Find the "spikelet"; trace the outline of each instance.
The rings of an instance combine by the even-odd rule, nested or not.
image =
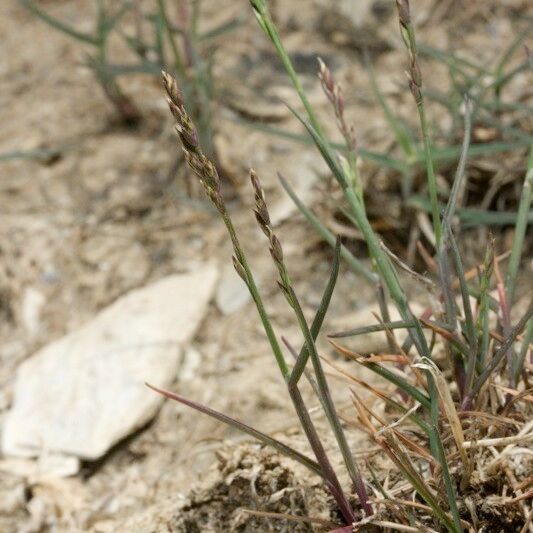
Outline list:
[[[189,166],[198,177],[211,201],[221,213],[225,212],[225,206],[220,191],[220,178],[215,166],[204,154],[200,146],[198,133],[192,121],[185,108],[182,93],[177,82],[172,76],[165,72],[162,73],[164,87],[168,96],[167,101],[171,112],[176,121],[176,130],[180,139],[184,153],[186,161]]]

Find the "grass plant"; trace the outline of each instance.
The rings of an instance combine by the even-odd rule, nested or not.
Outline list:
[[[116,76],[109,70],[108,47],[109,39],[111,34],[132,6],[126,2],[119,2],[118,8],[108,9],[102,0],[95,1],[95,18],[93,32],[84,32],[52,16],[32,0],[20,0],[21,4],[33,14],[52,28],[85,45],[91,50],[86,57],[86,64],[94,73],[104,93],[116,110],[122,121],[128,125],[135,125],[141,118],[140,111],[130,98],[123,91],[117,81]]]
[[[81,44],[87,48],[86,65],[94,74],[104,93],[114,107],[122,122],[128,125],[136,125],[142,117],[138,107],[122,88],[121,79],[136,73],[159,77],[161,70],[172,72],[179,80],[185,95],[189,114],[194,118],[204,150],[212,160],[218,161],[213,139],[213,112],[215,93],[212,72],[212,60],[216,47],[216,40],[234,30],[241,23],[237,18],[205,32],[201,32],[198,25],[201,4],[201,0],[190,2],[178,2],[176,12],[170,11],[169,0],[154,0],[145,7],[137,0],[120,0],[113,2],[94,0],[95,10],[94,28],[92,32],[85,32],[53,16],[33,0],[19,0],[22,5],[46,24]],[[122,42],[130,52],[131,60],[125,64],[116,60],[110,49],[112,39]]]
[[[420,212],[432,214],[434,233],[440,233],[438,213],[446,206],[447,190],[437,184],[435,173],[448,174],[461,157],[462,147],[458,141],[461,135],[464,96],[467,95],[473,104],[472,124],[475,131],[490,128],[493,133],[489,139],[471,142],[467,154],[469,158],[491,157],[500,152],[519,153],[533,142],[531,134],[523,125],[527,122],[532,108],[526,103],[510,101],[504,98],[506,86],[529,67],[527,53],[514,69],[507,65],[518,56],[531,28],[531,21],[524,21],[524,28],[494,62],[483,65],[449,51],[436,49],[416,39],[411,19],[405,19],[401,24],[401,34],[407,46],[408,54],[407,74],[411,91],[415,94],[419,120],[423,133],[419,143],[412,124],[399,115],[388,103],[375,76],[370,55],[364,54],[364,62],[370,81],[372,96],[382,110],[396,146],[384,154],[363,146],[358,149],[360,157],[386,170],[392,181],[399,183],[403,199],[402,210],[402,222],[408,216],[412,227],[416,226],[416,217]],[[457,214],[461,221],[470,226],[479,224],[493,226],[514,224],[517,213],[496,211],[471,204],[478,202],[475,194],[465,197],[470,205],[460,205]],[[429,87],[422,83],[420,59],[443,65],[448,71],[449,89]],[[301,143],[312,143],[310,137],[275,126],[248,122],[241,122],[246,126]],[[427,104],[444,107],[449,114],[453,125],[451,130],[440,128],[428,120]],[[330,142],[331,146],[343,154],[350,154],[346,144]],[[430,129],[437,130],[439,145],[431,141]],[[255,2],[259,13],[263,9],[260,2]],[[496,87],[503,88],[498,97]],[[429,179],[417,179],[425,174]],[[420,181],[423,187],[413,187]],[[274,35],[270,28],[268,35]],[[314,128],[313,119],[309,119]]]
[[[220,180],[215,166],[201,148],[200,137],[186,109],[182,92],[173,76],[164,73],[164,83],[187,163],[198,177],[226,227],[233,246],[233,265],[251,294],[293,406],[314,455],[313,459],[234,419],[168,391],[154,390],[241,430],[294,459],[321,476],[334,499],[343,522],[336,531],[357,531],[372,526],[401,531],[485,531],[516,527],[526,532],[531,522],[530,490],[531,476],[508,458],[526,454],[519,446],[530,443],[532,434],[528,352],[533,351],[533,304],[529,304],[518,319],[511,319],[522,249],[530,216],[533,157],[529,157],[528,168],[515,221],[515,233],[505,276],[500,271],[500,259],[491,240],[482,263],[471,271],[465,268],[455,218],[459,211],[457,198],[467,182],[466,160],[470,150],[471,118],[478,101],[464,100],[464,135],[458,165],[446,206],[439,205],[436,189],[432,143],[429,134],[415,34],[408,0],[397,0],[400,28],[406,47],[409,64],[409,86],[418,111],[435,240],[434,255],[424,252],[431,272],[424,275],[413,272],[393,254],[372,227],[365,207],[365,193],[357,163],[360,153],[353,131],[343,117],[343,96],[329,68],[321,61],[318,74],[344,141],[343,156],[324,134],[325,130],[307,98],[264,0],[249,0],[260,26],[272,42],[301,101],[304,113],[291,109],[324,159],[343,194],[352,222],[363,236],[372,261],[369,268],[353,256],[297,197],[286,178],[280,177],[282,185],[311,224],[335,249],[332,272],[313,322],[306,321],[284,257],[282,246],[272,226],[264,191],[255,172],[249,173],[255,198],[255,218],[267,238],[270,254],[279,274],[278,285],[293,312],[304,342],[299,352],[284,342],[295,363],[289,364],[265,306],[220,189]],[[385,476],[386,483],[374,469],[356,464],[345,435],[346,426],[332,400],[327,375],[316,345],[336,282],[341,257],[360,277],[360,282],[374,285],[382,305],[377,324],[332,334],[329,340],[340,355],[374,372],[385,385],[377,386],[329,362],[337,377],[350,383],[358,427],[367,430],[399,476]],[[308,378],[330,425],[353,487],[342,487],[301,394],[300,377]],[[391,352],[364,356],[351,350],[348,339],[372,331],[385,331]],[[426,290],[430,304],[419,317],[413,311],[399,270],[406,271]],[[391,321],[387,311],[389,298],[400,314],[400,320]],[[484,505],[486,497],[506,512],[491,514]],[[407,331],[407,340],[400,346],[393,333],[401,328]],[[356,508],[349,502],[352,490],[359,500]],[[368,394],[374,401],[363,401],[362,394]]]

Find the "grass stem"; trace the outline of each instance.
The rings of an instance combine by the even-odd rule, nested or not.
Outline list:
[[[424,157],[426,166],[427,180],[431,204],[433,223],[437,248],[439,247],[442,235],[442,231],[438,201],[437,186],[432,154],[432,146],[423,92],[422,76],[418,60],[418,54],[415,33],[411,17],[408,0],[396,0],[399,16],[400,28],[403,39],[408,51],[410,61],[408,74],[409,80],[409,86],[417,107],[423,139],[424,149]]]

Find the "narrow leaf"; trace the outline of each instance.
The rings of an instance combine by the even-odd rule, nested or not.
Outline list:
[[[146,383],[147,386],[156,392],[168,398],[176,401],[214,418],[247,434],[255,438],[264,444],[271,446],[284,455],[293,459],[305,466],[315,474],[322,476],[321,470],[319,466],[316,462],[278,440],[226,415],[201,404],[185,398],[173,392],[161,389]]]
[[[76,39],[95,46],[99,44],[99,42],[97,38],[90,34],[78,31],[70,26],[51,16],[39,7],[31,0],[20,0],[22,5],[47,24],[55,29]]]
[[[465,114],[464,119],[464,134],[462,147],[459,161],[453,183],[451,192],[448,201],[443,218],[443,222],[451,224],[457,205],[459,194],[464,188],[465,169],[469,145],[470,144],[471,130],[472,104],[469,98],[465,96],[464,101]]]
[[[213,40],[219,37],[230,33],[236,29],[244,24],[245,20],[243,17],[236,17],[232,19],[219,25],[212,29],[200,34],[198,37],[198,42]]]
[[[287,104],[286,105],[293,114],[304,126],[307,130],[326,163],[332,172],[342,189],[346,189],[349,185],[344,172],[340,166],[331,147],[309,122],[304,119],[294,108]]]
[[[341,245],[340,238],[337,238],[335,248],[334,258],[329,279],[318,309],[310,329],[311,335],[315,341],[321,328],[330,303],[334,288],[338,277]],[[300,351],[294,367],[291,373],[289,381],[289,386],[297,384],[304,370],[309,356],[309,352],[305,343]]]
[[[533,197],[532,191],[533,187],[533,146],[528,157],[528,167],[523,186],[518,210],[513,241],[509,263],[506,275],[506,288],[509,307],[511,307],[514,299],[515,281],[517,276],[523,248],[523,244],[528,222],[528,215]]]
[[[360,335],[388,330],[403,329],[411,328],[415,326],[415,321],[406,321],[401,320],[397,321],[382,322],[384,323],[366,326],[358,327],[350,330],[328,334],[328,338],[338,338],[358,336]]]
[[[524,328],[527,323],[533,315],[533,304],[530,304],[529,308],[521,318],[517,325],[513,329],[508,337],[503,344],[502,344],[494,355],[491,361],[487,367],[477,379],[473,388],[472,394],[475,395],[480,390],[483,385],[500,363],[509,349],[515,341],[517,336]]]
[[[400,375],[376,363],[367,362],[365,358],[351,352],[345,348],[339,345],[330,339],[331,343],[338,351],[381,376],[401,389],[429,410],[430,406],[430,399],[419,390],[408,382]]]

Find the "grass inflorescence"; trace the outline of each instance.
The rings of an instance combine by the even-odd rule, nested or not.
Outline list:
[[[463,105],[464,135],[458,165],[446,206],[441,206],[437,199],[432,145],[428,127],[415,33],[408,0],[397,0],[400,27],[408,55],[408,84],[418,110],[433,223],[434,251],[420,249],[429,271],[420,275],[389,249],[369,221],[358,161],[360,154],[353,128],[346,123],[342,93],[327,65],[319,62],[319,77],[345,143],[343,156],[324,134],[325,130],[307,98],[264,0],[250,0],[256,19],[273,44],[302,103],[305,115],[291,109],[305,128],[339,186],[349,210],[349,218],[363,237],[373,264],[369,268],[352,255],[296,195],[286,178],[280,177],[283,186],[310,223],[336,249],[331,274],[313,322],[307,323],[285,259],[282,245],[272,226],[265,194],[258,176],[250,170],[257,222],[266,237],[269,251],[278,273],[278,285],[299,326],[304,341],[299,352],[275,332],[224,199],[216,166],[204,152],[196,128],[185,107],[184,96],[173,76],[163,74],[169,105],[188,165],[198,177],[226,227],[233,246],[233,265],[251,294],[287,390],[315,458],[308,457],[277,440],[230,417],[170,392],[153,388],[164,395],[225,422],[285,454],[321,476],[334,499],[343,522],[340,532],[371,525],[399,531],[484,531],[516,527],[526,532],[531,520],[531,472],[519,461],[532,439],[530,374],[533,333],[533,307],[531,303],[515,318],[516,280],[531,208],[533,161],[531,154],[518,208],[514,238],[506,271],[502,273],[502,257],[497,255],[491,238],[483,262],[467,270],[461,252],[461,236],[455,224],[459,196],[467,181],[466,161],[470,146],[471,123],[476,103],[466,96]],[[375,373],[383,385],[368,382],[329,361],[337,377],[349,382],[358,426],[368,432],[387,458],[395,475],[383,475],[367,461],[364,468],[356,462],[346,437],[347,428],[333,401],[324,364],[315,343],[325,317],[337,279],[341,257],[360,277],[360,282],[374,285],[381,310],[377,323],[329,335],[331,343],[342,356]],[[343,488],[300,392],[301,376],[309,380],[330,425],[352,485]],[[365,355],[351,351],[346,339],[377,330],[387,333],[389,352]],[[420,315],[414,314],[400,271],[420,284],[430,303]],[[388,299],[396,308],[401,319],[390,321]],[[407,339],[400,344],[394,333],[406,329]],[[358,498],[358,507],[349,503],[352,491]],[[294,361],[292,365],[286,358],[282,342]]]

